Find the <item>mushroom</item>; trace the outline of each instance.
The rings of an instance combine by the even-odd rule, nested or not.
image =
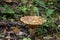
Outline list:
[[[6,2],[10,3],[14,0],[5,0]]]
[[[43,25],[45,21],[46,23],[46,20],[45,19],[40,17],[41,16],[24,16],[23,18],[22,16],[20,20],[24,23],[27,24],[30,28],[30,35],[33,36],[34,36],[35,32],[34,32],[38,24],[39,25]]]

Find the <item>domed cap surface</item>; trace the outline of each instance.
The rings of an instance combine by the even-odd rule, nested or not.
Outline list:
[[[26,24],[33,25],[41,25],[45,22],[47,21],[45,19],[40,17],[41,16],[25,16],[21,18],[21,21]]]

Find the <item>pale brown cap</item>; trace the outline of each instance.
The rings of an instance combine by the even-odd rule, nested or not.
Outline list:
[[[39,16],[23,16],[25,17],[21,17],[21,21],[26,24],[33,25],[43,25],[46,21],[47,20]]]
[[[5,0],[6,2],[10,2],[9,3],[13,1],[14,0]]]

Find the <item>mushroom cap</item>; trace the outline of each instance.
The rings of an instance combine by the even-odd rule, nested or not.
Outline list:
[[[21,21],[26,24],[33,25],[41,25],[45,22],[47,21],[45,19],[40,17],[41,16],[25,16],[21,18]]]
[[[6,0],[6,2],[10,2],[9,3],[13,1],[11,0]]]

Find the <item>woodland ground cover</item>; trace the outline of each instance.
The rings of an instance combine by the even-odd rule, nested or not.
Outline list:
[[[52,35],[59,34],[60,30],[60,0],[15,0],[10,3],[4,0],[1,0],[0,3],[0,21],[4,21],[3,22],[5,21],[10,21],[8,22],[7,23],[7,24],[11,21],[12,22],[17,21],[20,21],[20,18],[24,16],[30,15],[31,16],[39,16],[43,17],[48,21],[41,26],[43,27],[38,26],[38,28],[36,30],[36,34],[39,38],[40,34],[41,36],[48,35]],[[15,22],[16,24],[17,26],[17,23]],[[5,23],[4,22],[4,24],[5,24]],[[10,25],[8,25],[8,26],[9,26]]]

